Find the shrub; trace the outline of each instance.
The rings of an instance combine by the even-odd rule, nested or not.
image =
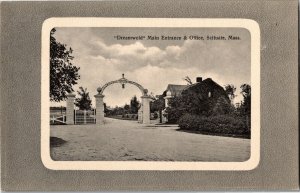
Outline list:
[[[200,120],[198,120],[202,118],[202,117],[194,115],[188,114],[186,114],[182,116],[178,121],[179,126],[181,129],[190,130],[197,130]]]
[[[156,112],[154,112],[153,117],[155,119],[159,118],[158,117],[158,113]]]
[[[186,130],[191,130],[209,133],[229,134],[233,134],[244,135],[250,136],[250,129],[247,128],[246,122],[242,118],[238,117],[234,117],[231,115],[220,115],[207,117],[203,116],[193,115],[189,114],[185,114],[179,119],[178,123],[180,128]]]

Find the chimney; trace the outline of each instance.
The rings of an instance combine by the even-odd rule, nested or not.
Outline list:
[[[197,84],[198,83],[202,82],[202,77],[197,77],[196,80]]]

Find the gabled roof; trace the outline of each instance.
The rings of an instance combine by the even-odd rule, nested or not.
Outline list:
[[[166,91],[170,91],[171,92],[171,96],[179,96],[181,94],[182,90],[183,90],[188,86],[186,85],[182,85],[168,84]]]
[[[214,85],[216,87],[222,88],[223,89],[222,87],[210,78],[208,78],[204,80],[203,81],[194,83],[195,84],[188,85],[182,90],[187,90],[196,86],[200,86],[199,85],[203,87],[206,87]]]
[[[201,93],[205,93],[209,91],[209,90],[214,91],[220,92],[227,95],[222,87],[211,79],[212,78],[208,78],[204,80],[203,81],[194,83],[195,84],[187,85],[182,85],[168,84],[167,88],[164,93],[163,95],[166,96],[166,92],[169,91],[171,92],[171,96],[177,96],[181,95],[183,91],[192,90],[197,90],[196,92],[200,94]]]
[[[229,100],[228,96],[223,87],[222,87],[211,79],[212,78],[208,78],[202,81],[188,86],[183,90],[181,94],[184,94],[189,92],[193,92],[198,94],[202,96],[203,97],[208,96],[209,92],[214,98],[220,98],[218,97],[222,96]]]

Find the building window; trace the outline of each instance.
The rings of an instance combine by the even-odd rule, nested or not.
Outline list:
[[[211,92],[208,92],[208,96],[210,99],[211,95]]]

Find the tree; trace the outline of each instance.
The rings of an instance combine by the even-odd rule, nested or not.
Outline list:
[[[77,84],[77,81],[80,77],[78,73],[80,68],[75,66],[70,62],[75,58],[71,55],[73,51],[71,47],[67,49],[67,45],[61,43],[56,41],[56,40],[53,36],[56,30],[53,28],[50,33],[50,100],[53,101],[59,102],[66,99],[68,94],[74,91],[72,87],[73,85]]]
[[[188,85],[192,85],[193,84],[189,76],[187,76],[183,79],[187,82]]]
[[[176,122],[181,116],[188,113],[188,114],[192,114],[206,116],[211,115],[213,112],[213,108],[215,99],[213,97],[209,98],[205,96],[194,91],[189,90],[185,90],[187,91],[183,93],[179,96],[174,97],[169,100],[169,105],[167,105],[171,108],[167,108],[168,117],[168,121],[172,122]]]
[[[189,114],[203,116],[209,116],[217,114],[228,114],[232,112],[232,106],[230,103],[230,101],[223,88],[219,86],[215,86],[217,87],[207,85],[203,86],[199,85],[193,89],[191,88],[186,90],[179,96],[174,97],[169,100],[169,108],[167,108],[168,118],[168,122],[177,122],[182,115]],[[209,96],[209,90],[214,90],[213,95]]]
[[[124,106],[124,112],[126,113],[130,113],[130,105],[126,104]]]
[[[241,90],[241,94],[244,96],[242,97],[250,97],[251,95],[251,86],[247,84],[242,84],[244,85],[240,85],[242,86],[240,87],[242,91]]]
[[[234,94],[236,90],[236,87],[235,86],[231,84],[232,85],[228,84],[226,85],[225,86],[225,91],[227,94],[232,103],[233,103],[233,99],[237,96]]]
[[[227,101],[224,97],[219,97],[216,102],[216,103],[213,108],[213,115],[217,115],[232,114],[234,111],[234,106]]]
[[[177,123],[177,122],[181,116],[188,113],[188,107],[186,105],[184,98],[181,96],[174,96],[173,98],[169,99],[168,106],[166,109],[166,111],[168,115],[168,122],[171,123]]]
[[[242,96],[243,94],[243,101],[241,103],[241,108],[243,112],[243,113],[247,114],[251,114],[251,86],[247,84],[242,84],[244,85],[240,85],[242,86],[240,87],[242,91],[241,92]]]
[[[239,109],[242,116],[244,116],[247,127],[249,130],[250,132],[251,122],[251,86],[247,84],[242,84],[240,88],[242,89],[241,93],[243,96],[243,100]]]
[[[165,101],[163,97],[163,95],[160,95],[158,98],[154,98],[156,99],[152,102],[150,102],[150,112],[153,113],[157,111],[159,112],[160,124],[162,121],[162,110],[164,110],[165,106]]]
[[[103,103],[104,108],[104,112],[106,116],[110,113],[110,111],[107,106],[106,103]]]
[[[87,88],[83,89],[83,87],[79,87],[80,91],[77,91],[77,92],[80,96],[80,98],[76,98],[75,101],[75,105],[81,110],[90,110],[91,108],[91,102],[92,102],[89,96],[89,92],[87,92]]]
[[[132,98],[130,102],[130,107],[131,113],[135,114],[138,113],[139,105],[140,104],[139,101],[138,101],[136,96],[132,97]]]

